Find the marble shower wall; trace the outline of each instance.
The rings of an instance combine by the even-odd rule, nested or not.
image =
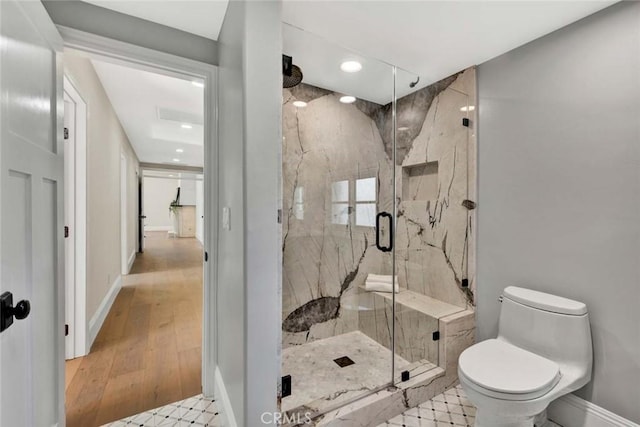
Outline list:
[[[375,247],[375,231],[373,227],[354,226],[353,221],[353,196],[356,179],[375,177],[377,181],[377,210],[392,211],[392,166],[375,122],[353,104],[339,103],[339,94],[302,84],[290,90],[284,89],[283,127],[283,347],[338,335],[358,329],[358,287],[363,284],[368,273],[384,274],[390,255],[379,252]],[[349,181],[350,190],[348,224],[336,224],[332,220],[332,184],[341,181]],[[292,103],[297,100],[308,102],[305,108],[296,108]]]
[[[332,224],[332,183],[345,180],[351,181],[350,204],[353,208],[353,188],[356,179],[375,177],[377,181],[377,211],[393,212],[392,175],[395,166],[398,209],[395,243],[397,272],[401,287],[462,308],[473,308],[474,214],[462,205],[475,192],[475,145],[473,112],[464,112],[459,109],[475,104],[475,69],[470,69],[397,100],[398,126],[396,164],[392,161],[391,104],[383,106],[360,100],[353,104],[339,103],[340,94],[303,84],[283,92],[283,348],[359,329],[359,291],[368,273],[391,274],[392,257],[375,249],[375,228],[353,225],[353,212],[349,213],[349,224],[343,225]],[[462,117],[471,117],[472,128],[462,126]],[[292,103],[297,100],[308,102],[305,108],[296,108]],[[386,346],[389,338],[371,337]],[[466,277],[471,285],[466,289],[461,286]]]
[[[475,211],[468,208],[475,206],[475,109],[469,111],[471,106],[475,107],[475,69],[471,68],[435,84],[441,91],[433,91],[431,86],[399,100],[397,108],[399,135],[396,174],[396,191],[398,204],[396,238],[396,263],[400,286],[417,293],[463,308],[473,309],[474,305],[475,273]],[[430,103],[423,102],[418,105],[405,99],[411,97],[418,98],[422,91],[434,95]],[[402,133],[417,134],[413,139],[401,138]],[[463,118],[470,118],[470,127],[462,126]],[[463,288],[463,279],[467,279],[468,286]]]

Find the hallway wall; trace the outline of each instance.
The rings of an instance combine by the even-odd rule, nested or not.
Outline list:
[[[261,424],[260,414],[277,411],[276,387],[280,374],[279,359],[279,329],[281,290],[279,247],[280,231],[276,216],[281,186],[279,179],[281,144],[281,61],[282,43],[280,2],[230,1],[219,39],[220,64],[218,84],[219,112],[219,146],[218,159],[225,159],[213,167],[219,177],[208,182],[218,186],[220,207],[230,209],[230,227],[218,226],[216,314],[218,319],[225,319],[218,325],[217,344],[216,400],[220,399],[222,407],[220,411],[225,425],[253,426]]]
[[[121,151],[125,154],[127,161],[127,202],[128,214],[127,258],[136,253],[137,173],[139,169],[139,161],[117,117],[94,69],[89,59],[71,54],[65,54],[64,68],[65,73],[87,104],[87,265],[86,318],[90,325],[101,304],[119,278],[121,270],[120,169]]]
[[[177,189],[180,185],[178,179],[157,178],[151,177],[144,177],[144,215],[146,216],[145,223],[145,231],[168,231],[173,229],[173,221],[169,209],[170,204],[176,198]]]
[[[621,2],[576,23],[479,66],[478,71],[479,109],[478,299],[477,306],[479,340],[496,335],[499,309],[498,297],[504,287],[515,284],[586,302],[590,312],[594,349],[593,381],[575,394],[635,422],[640,422],[640,350],[639,315],[640,192],[640,2]]]

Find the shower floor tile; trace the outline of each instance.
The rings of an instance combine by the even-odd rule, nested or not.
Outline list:
[[[282,353],[282,375],[292,375],[292,394],[282,399],[282,411],[288,411],[303,405],[315,411],[322,411],[340,404],[386,384],[391,381],[391,351],[359,331],[344,334],[285,349]],[[410,365],[408,361],[396,355],[396,369]],[[343,364],[345,356],[355,363],[342,367],[335,360]]]

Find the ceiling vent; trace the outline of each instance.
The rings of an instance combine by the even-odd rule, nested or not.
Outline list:
[[[158,107],[157,110],[158,118],[162,120],[174,121],[175,122],[186,123],[198,125],[203,125],[203,118],[201,115],[182,111],[169,109],[168,108]]]

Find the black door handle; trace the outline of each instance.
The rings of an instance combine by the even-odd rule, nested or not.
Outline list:
[[[385,252],[390,252],[393,248],[393,218],[391,214],[387,212],[381,212],[376,215],[376,246],[380,251]],[[380,237],[381,230],[380,223],[380,219],[384,217],[389,218],[389,242],[388,246],[382,246],[380,243],[381,235]]]
[[[146,219],[147,217],[143,215],[139,216],[139,219]]]
[[[21,300],[13,307],[13,295],[9,292],[4,292],[0,297],[0,332],[4,331],[13,324],[13,319],[14,317],[19,320],[25,319],[30,313],[30,302],[27,300]]]

